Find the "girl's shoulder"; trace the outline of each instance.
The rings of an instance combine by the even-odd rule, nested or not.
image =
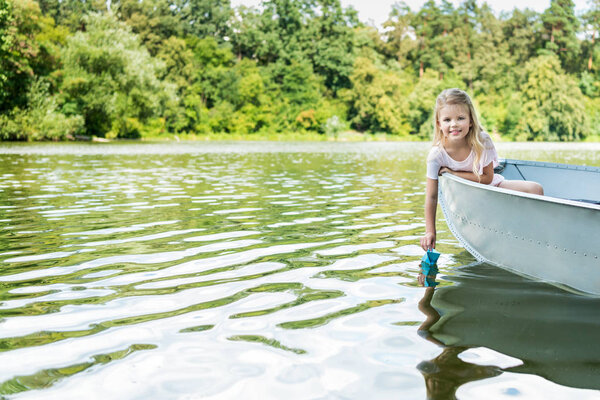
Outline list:
[[[427,159],[427,161],[431,161],[438,160],[442,157],[442,149],[440,145],[433,145],[429,152]]]
[[[480,133],[480,139],[485,148],[487,148],[494,147],[492,138],[491,137],[487,132],[482,130]]]

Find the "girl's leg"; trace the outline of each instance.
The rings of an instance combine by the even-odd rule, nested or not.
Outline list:
[[[530,181],[505,180],[498,185],[498,187],[513,190],[534,194],[543,195],[544,193],[543,188],[539,183]]]

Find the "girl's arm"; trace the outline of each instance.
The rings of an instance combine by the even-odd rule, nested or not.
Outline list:
[[[455,171],[450,169],[446,167],[442,167],[439,172],[440,175],[445,172],[447,172],[468,180],[484,184],[489,184],[493,181],[494,173],[493,163],[489,163],[485,168],[484,166],[482,175],[478,176],[472,172],[460,171]]]
[[[425,210],[426,232],[424,236],[420,240],[421,247],[426,251],[435,248],[436,234],[436,214],[438,198],[438,180],[427,178],[426,194],[425,201]]]

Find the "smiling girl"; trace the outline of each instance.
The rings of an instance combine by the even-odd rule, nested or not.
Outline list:
[[[434,113],[434,135],[433,146],[427,158],[427,183],[425,205],[426,232],[420,241],[421,247],[426,250],[435,248],[436,234],[435,218],[436,214],[438,197],[438,176],[444,173],[450,173],[465,179],[502,188],[543,195],[543,188],[538,183],[529,181],[515,181],[505,180],[503,176],[494,174],[494,169],[498,164],[498,156],[496,150],[489,134],[485,132],[480,124],[472,102],[467,93],[459,89],[446,89],[437,97]]]

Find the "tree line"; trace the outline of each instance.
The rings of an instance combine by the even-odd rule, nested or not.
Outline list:
[[[400,1],[394,5],[381,31],[362,23],[352,7],[342,7],[340,0],[264,0],[259,8],[233,7],[227,0],[0,0],[0,140],[61,140],[80,137],[132,138],[215,133],[249,135],[270,132],[334,135],[341,130],[391,134],[408,140],[430,138],[432,110],[436,95],[445,88],[458,87],[467,90],[475,100],[485,128],[508,139],[572,141],[600,137],[600,49],[597,36],[600,29],[600,0],[592,0],[588,10],[576,15],[572,0],[551,0],[549,8],[540,13],[527,9],[495,14],[486,3],[466,0],[456,7],[448,1],[428,1],[416,12]]]

